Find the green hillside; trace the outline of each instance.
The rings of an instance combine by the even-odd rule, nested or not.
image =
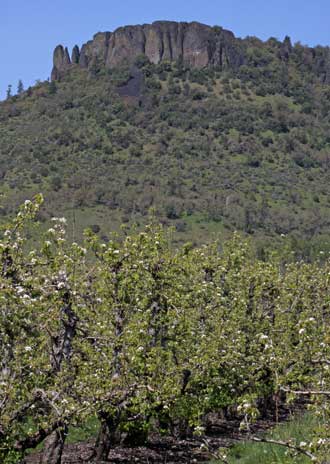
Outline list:
[[[69,218],[71,235],[78,238],[85,227],[90,226],[104,238],[108,231],[119,229],[120,224],[144,224],[151,208],[161,222],[176,227],[178,241],[204,242],[219,235],[227,235],[236,229],[255,236],[259,256],[267,245],[283,242],[283,234],[298,256],[313,257],[330,248],[330,174],[330,88],[326,65],[329,49],[324,47],[309,48],[272,39],[262,42],[255,38],[247,38],[242,43],[246,63],[237,69],[207,68],[203,70],[186,68],[182,62],[151,65],[143,55],[137,59],[135,67],[109,70],[96,64],[89,71],[75,67],[59,82],[39,83],[21,94],[0,103],[0,213],[3,220],[14,213],[19,203],[41,191],[47,200],[39,218],[46,223],[52,216],[63,215]]]

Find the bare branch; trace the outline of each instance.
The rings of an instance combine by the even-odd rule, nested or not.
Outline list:
[[[272,444],[284,447],[291,450],[304,455],[311,459],[311,460],[315,460],[315,456],[310,452],[299,446],[295,445],[292,444],[292,443],[279,440],[270,439],[264,438],[253,437],[249,437],[249,440],[255,442],[270,444]]]
[[[309,390],[291,390],[290,388],[286,388],[282,387],[280,390],[287,393],[291,393],[296,395],[307,396],[317,395],[324,396],[330,396],[330,391]]]
[[[314,364],[323,364],[330,365],[330,360],[326,359],[315,359],[311,361]]]

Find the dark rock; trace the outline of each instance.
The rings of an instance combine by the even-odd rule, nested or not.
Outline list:
[[[95,34],[92,40],[87,43],[84,49],[85,58],[87,61],[89,67],[96,65],[104,65],[106,61],[110,38],[112,33],[108,32],[103,33],[99,32],[99,33]]]
[[[123,65],[133,65],[138,56],[145,55],[153,63],[157,64],[163,61],[176,61],[181,60],[186,66],[201,68],[209,66],[228,67],[236,67],[241,65],[244,61],[240,40],[235,38],[234,34],[221,28],[215,28],[196,22],[189,23],[166,21],[157,21],[151,24],[122,27],[113,32],[97,33],[92,40],[83,45],[79,54],[79,47],[74,47],[72,55],[72,65],[79,64],[82,68],[90,69],[96,65],[111,68]],[[59,45],[54,52],[54,67],[52,75],[53,79],[59,79],[69,67],[70,62],[63,47]]]
[[[79,63],[80,67],[85,68],[89,67],[88,66],[88,59],[86,49],[87,51],[87,44],[84,44],[82,47],[80,54]]]
[[[116,30],[111,36],[107,52],[105,65],[110,68],[125,64],[133,64],[137,56],[145,53],[145,35],[142,26],[127,26]]]
[[[59,80],[66,72],[70,67],[71,66],[71,62],[69,54],[67,47],[64,49],[63,45],[59,45],[55,48],[53,58],[53,68],[51,76],[52,81],[53,80]]]
[[[130,72],[130,78],[126,84],[118,88],[118,93],[122,96],[140,98],[143,93],[145,87],[144,76],[140,70],[135,67],[133,67]]]
[[[71,60],[72,64],[78,64],[80,59],[80,51],[78,46],[76,45],[75,45],[72,51],[72,53]]]

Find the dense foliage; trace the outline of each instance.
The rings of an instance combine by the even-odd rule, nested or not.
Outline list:
[[[190,240],[201,244],[220,232],[225,236],[238,229],[256,237],[260,256],[268,245],[277,243],[281,234],[288,235],[298,257],[316,258],[320,250],[329,249],[329,136],[330,82],[329,49],[325,47],[307,48],[298,43],[293,47],[287,37],[283,43],[273,38],[264,43],[255,38],[248,38],[240,43],[246,64],[236,69],[187,69],[182,62],[151,65],[144,56],[139,58],[134,69],[119,68],[110,71],[96,65],[88,72],[75,67],[59,82],[41,83],[0,104],[0,172],[2,200],[1,215],[7,218],[24,199],[39,191],[45,192],[47,203],[39,217],[46,222],[54,215],[66,215],[70,224],[70,234],[79,237],[86,226],[92,226],[101,237],[122,223],[146,223],[149,209],[153,207],[160,222],[176,226],[178,241]]]
[[[302,453],[319,463],[326,463],[330,441],[329,420],[330,375],[329,368],[330,262],[310,264],[302,262],[284,264],[274,256],[267,262],[255,258],[248,243],[235,235],[221,246],[217,243],[197,249],[187,245],[174,250],[168,233],[159,226],[151,225],[142,232],[130,233],[122,242],[113,237],[105,245],[91,230],[86,232],[84,247],[67,241],[65,219],[54,218],[53,225],[33,251],[26,244],[26,230],[30,230],[42,200],[39,195],[33,202],[26,201],[14,221],[4,230],[0,243],[0,354],[0,460],[6,464],[18,462],[27,451],[45,440],[43,463],[59,462],[68,427],[82,423],[93,415],[100,419],[100,432],[95,447],[95,459],[104,459],[117,434],[125,432],[129,443],[143,443],[151,429],[180,436],[203,432],[203,419],[208,412],[230,409],[241,419],[241,428],[249,433],[250,423],[267,408],[276,410],[280,402],[302,396],[309,397],[316,420],[311,439],[300,443],[291,442],[287,446],[293,454]]]

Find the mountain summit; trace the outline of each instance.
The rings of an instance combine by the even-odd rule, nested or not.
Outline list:
[[[165,62],[181,62],[184,66],[197,69],[212,67],[220,71],[229,70],[235,72],[243,66],[251,66],[251,58],[257,68],[262,68],[267,65],[267,61],[260,61],[254,52],[253,48],[266,49],[273,43],[277,49],[277,58],[285,67],[290,60],[294,48],[288,36],[281,42],[273,38],[263,42],[253,36],[243,39],[235,37],[234,33],[217,26],[212,27],[198,22],[157,21],[149,24],[120,27],[113,32],[99,32],[89,41],[80,48],[75,44],[70,56],[68,49],[61,44],[54,49],[53,66],[51,77],[53,81],[60,80],[71,68],[76,66],[93,71],[103,67],[110,69],[120,66],[133,65],[139,57],[145,57],[150,63],[155,65]],[[324,82],[330,83],[330,56],[329,47],[309,47],[298,44],[301,48],[300,66],[309,67],[311,72]]]
[[[218,27],[212,27],[196,22],[184,22],[158,21],[151,24],[121,27],[113,32],[101,32],[94,35],[93,39],[82,46],[81,50],[75,45],[70,59],[69,50],[61,45],[57,46],[54,52],[54,65],[52,73],[52,79],[57,80],[73,65],[78,65],[85,69],[102,64],[109,68],[124,64],[132,64],[138,56],[145,55],[151,63],[158,64],[164,61],[172,61],[183,60],[185,64],[192,67],[201,68],[212,65],[222,68],[228,66],[239,66],[244,61],[239,45],[240,40],[235,38],[233,33]]]

